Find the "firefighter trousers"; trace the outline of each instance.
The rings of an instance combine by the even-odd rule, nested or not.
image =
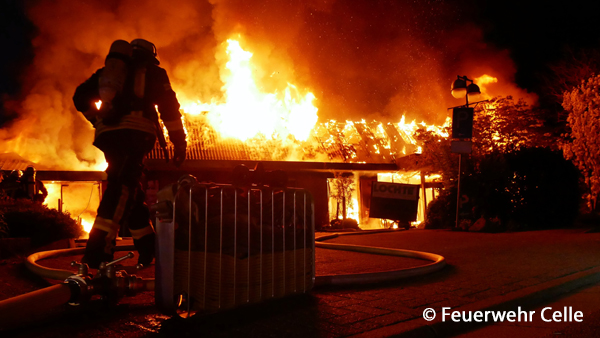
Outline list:
[[[103,151],[108,165],[107,172],[107,185],[99,205],[96,217],[85,250],[84,261],[96,269],[100,262],[112,260],[115,242],[118,233],[121,226],[127,226],[131,233],[136,249],[139,253],[139,263],[146,265],[151,263],[154,253],[154,231],[150,218],[150,213],[145,201],[145,193],[140,182],[143,171],[143,160],[147,153],[151,151],[155,142],[155,135],[140,131],[127,129],[106,132],[98,136],[94,144]]]

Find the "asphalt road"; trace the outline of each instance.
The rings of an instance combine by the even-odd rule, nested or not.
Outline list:
[[[21,329],[0,333],[0,337],[55,337],[59,336],[84,337],[168,337],[172,336],[251,337],[337,337],[361,334],[368,337],[395,335],[409,325],[427,325],[422,316],[424,308],[460,307],[517,292],[600,266],[600,233],[586,233],[583,229],[562,230],[493,234],[468,233],[428,230],[413,230],[390,233],[338,237],[330,242],[425,251],[443,255],[449,266],[435,274],[386,284],[338,288],[315,289],[310,294],[273,301],[206,316],[197,316],[184,321],[161,314],[154,305],[153,292],[145,292],[133,297],[123,298],[117,306],[108,307],[95,298],[85,307],[62,307],[45,320],[39,319]],[[317,274],[346,273],[397,269],[424,263],[417,260],[358,254],[319,248],[316,252]],[[21,264],[23,256],[0,261],[0,300],[38,289],[51,284],[27,272]],[[560,333],[585,336],[590,330],[597,330],[600,322],[599,308],[594,312],[595,303],[591,303],[584,325],[568,325],[560,328]],[[43,261],[44,266],[67,268],[72,260],[80,257],[67,257]],[[580,290],[572,295],[582,297],[572,302],[572,306],[584,306],[584,299],[591,298]],[[140,272],[143,277],[153,277],[153,268]],[[517,332],[525,333],[526,328],[516,328]],[[135,264],[135,258],[126,264]]]

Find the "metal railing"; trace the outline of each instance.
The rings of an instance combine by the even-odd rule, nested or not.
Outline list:
[[[298,293],[306,293],[313,287],[315,276],[314,253],[314,204],[310,193],[303,189],[293,188],[249,187],[238,187],[230,185],[201,184],[190,179],[181,181],[177,187],[166,188],[168,197],[158,202],[173,212],[163,212],[157,223],[156,302],[165,313],[191,314],[197,311],[212,312]]]

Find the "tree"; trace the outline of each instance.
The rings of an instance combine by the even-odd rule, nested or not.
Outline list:
[[[473,221],[481,216],[487,219],[498,219],[504,226],[511,220],[532,225],[532,220],[539,220],[549,226],[541,219],[538,205],[531,201],[532,194],[523,195],[523,191],[547,191],[553,187],[549,180],[541,181],[545,186],[541,188],[533,178],[534,174],[517,165],[524,162],[520,159],[530,156],[546,164],[559,166],[556,161],[551,161],[554,151],[558,149],[557,143],[558,138],[544,125],[543,111],[529,106],[522,100],[515,101],[511,96],[495,98],[477,105],[474,112],[473,153],[463,157],[461,191],[470,197],[470,203],[466,211],[473,212]],[[444,186],[440,201],[430,208],[427,218],[432,220],[441,219],[454,219],[456,210],[456,179],[458,175],[458,155],[451,152],[451,140],[437,133],[421,129],[414,135],[422,146],[423,152],[419,160],[421,166],[442,174]],[[546,170],[542,170],[535,166],[542,175],[560,179],[555,175],[545,174]],[[554,205],[554,199],[546,204]],[[558,198],[555,194],[549,197]]]
[[[341,212],[342,219],[345,220],[347,219],[347,213],[348,209],[353,207],[353,202],[352,195],[355,190],[354,176],[345,173],[341,174],[336,172],[335,177],[333,181],[333,188],[330,195],[337,201],[337,205],[336,216],[339,218]]]
[[[544,125],[542,111],[531,107],[520,98],[516,103],[510,95],[506,97],[497,97],[482,103],[476,107],[474,115],[474,133],[473,137],[474,149],[474,156],[483,156],[494,153],[512,153],[524,148],[547,147],[555,148],[556,139],[553,135]]]
[[[457,163],[458,159],[457,155],[451,152],[451,143],[448,137],[450,130],[450,126],[444,126],[441,130],[441,132],[424,128],[420,128],[415,132],[414,136],[421,147],[421,154],[414,160],[419,162],[413,164],[406,169],[410,169],[440,173],[445,187],[450,186],[457,176],[458,170]]]
[[[473,132],[473,152],[469,155],[464,171],[477,171],[482,158],[491,154],[509,154],[525,148],[547,147],[554,150],[558,148],[558,138],[545,127],[543,121],[542,111],[529,106],[522,99],[515,102],[512,96],[506,97],[497,97],[477,105],[475,109]],[[452,183],[458,172],[458,155],[451,153],[451,140],[438,132],[428,130],[424,128],[420,128],[415,132],[415,136],[422,148],[422,154],[419,160],[419,167],[429,167],[432,172],[441,172],[446,186]],[[448,136],[450,127],[446,126],[443,130]]]
[[[548,66],[550,71],[542,75],[543,89],[544,96],[539,99],[549,101],[546,103],[557,107],[557,122],[564,123],[567,114],[560,109],[565,94],[570,92],[575,87],[579,85],[583,79],[587,79],[600,72],[600,50],[597,48],[585,48],[575,49],[571,47],[564,47],[562,58]]]
[[[600,81],[600,75],[595,75],[584,81],[570,92],[565,93],[563,101],[563,107],[569,113],[567,120],[570,132],[567,136],[567,141],[563,144],[564,158],[572,160],[584,177],[588,189],[587,196],[589,202],[589,206],[595,211],[597,204],[597,198],[600,191],[600,139],[598,135],[600,131],[600,95],[599,91]]]

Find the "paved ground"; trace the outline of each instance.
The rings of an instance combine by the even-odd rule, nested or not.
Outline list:
[[[1,336],[48,337],[69,334],[76,337],[116,336],[131,337],[161,336],[268,337],[337,337],[357,335],[368,337],[402,336],[431,337],[461,334],[471,330],[471,336],[494,336],[489,332],[498,332],[496,336],[541,336],[555,332],[579,334],[600,327],[600,304],[585,301],[598,291],[591,286],[600,281],[600,233],[587,233],[582,229],[493,234],[470,233],[436,230],[414,230],[358,236],[342,236],[329,242],[425,251],[443,255],[449,266],[433,274],[385,284],[341,288],[333,287],[316,289],[308,295],[274,301],[209,316],[197,316],[185,321],[160,315],[154,306],[152,293],[145,293],[122,301],[118,306],[107,311],[96,301],[86,309],[68,309],[60,313],[51,321],[8,332]],[[556,303],[559,307],[569,306],[584,311],[584,322],[549,326],[544,330],[531,330],[537,324],[517,326],[506,323],[476,328],[470,323],[439,322],[442,307],[465,311],[488,310],[515,310],[519,307],[539,313],[541,304],[547,304],[561,297],[563,303]],[[317,274],[347,273],[388,270],[420,265],[424,261],[317,249]],[[0,282],[5,283],[6,270],[25,282],[1,286],[0,299],[44,286],[44,281],[35,280],[20,268],[16,261],[6,261],[0,268]],[[437,319],[429,323],[422,318],[425,308],[433,308],[438,314]],[[64,268],[67,259],[46,262]]]
[[[558,336],[571,337],[598,337],[600,333],[600,282],[592,285],[577,289],[573,292],[552,301],[544,303],[526,312],[532,313],[527,318],[523,316],[521,321],[495,323],[491,325],[459,335],[460,338],[469,338],[486,337],[490,338],[501,337],[554,337]],[[581,312],[581,318],[571,317],[571,313],[576,314]],[[555,318],[555,312],[559,313]]]

